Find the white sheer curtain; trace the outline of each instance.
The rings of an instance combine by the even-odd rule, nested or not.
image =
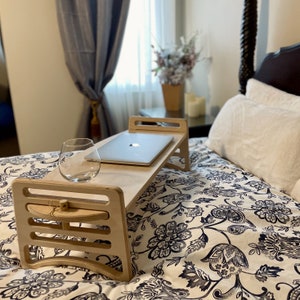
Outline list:
[[[151,44],[163,46],[176,43],[175,24],[176,0],[131,0],[122,49],[117,68],[114,77],[106,87],[105,91],[108,101],[109,108],[116,132],[119,132],[128,128],[128,117],[131,115],[137,115],[140,109],[149,107],[162,106],[163,102],[161,88],[158,80],[151,71],[154,59]]]

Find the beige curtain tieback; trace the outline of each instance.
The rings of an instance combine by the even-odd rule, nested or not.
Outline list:
[[[95,143],[101,139],[101,128],[97,110],[99,105],[99,101],[97,100],[91,100],[90,98],[90,104],[92,111],[92,117],[90,123],[90,130],[91,136]]]

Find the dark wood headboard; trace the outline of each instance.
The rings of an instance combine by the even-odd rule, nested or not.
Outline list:
[[[240,45],[241,49],[241,57],[239,73],[240,91],[244,95],[246,91],[246,86],[248,79],[253,77],[263,82],[290,93],[300,95],[300,63],[296,64],[295,62],[300,62],[300,43],[286,47],[281,48],[275,52],[267,54],[259,68],[255,72],[254,63],[254,58],[256,46],[257,30],[257,0],[244,0],[244,5],[241,29],[241,41]]]
[[[300,95],[300,68],[299,64],[300,60],[300,43],[299,43],[286,47],[281,47],[278,51],[270,53],[266,56],[261,65],[255,73],[253,77],[256,79],[273,86],[282,90],[296,95]]]

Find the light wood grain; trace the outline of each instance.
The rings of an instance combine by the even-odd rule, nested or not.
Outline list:
[[[173,140],[166,150],[157,158],[151,166],[141,166],[106,164],[101,165],[100,174],[88,183],[74,183],[66,181],[60,174],[58,168],[48,174],[45,178],[40,180],[22,179],[16,179],[13,184],[13,193],[19,244],[21,263],[24,268],[37,268],[42,266],[64,264],[84,267],[117,280],[129,280],[133,277],[129,249],[125,209],[144,192],[161,168],[165,166],[188,171],[190,167],[188,147],[188,129],[185,119],[176,119],[137,117],[130,117],[128,132],[145,132],[161,134],[173,134]],[[49,257],[36,261],[32,261],[29,254],[29,245],[36,245],[44,247],[56,248],[115,256],[119,257],[122,262],[122,271],[118,271],[94,260],[78,256]],[[175,155],[180,157],[184,162],[182,166],[169,162],[170,157]],[[96,148],[109,141],[112,137],[95,145]],[[93,242],[100,239],[107,241],[101,244]],[[109,230],[95,228],[98,226],[104,226]],[[70,238],[58,238],[58,236],[72,237]],[[82,227],[79,222],[89,226]],[[43,219],[36,223],[36,218]],[[49,221],[58,222],[52,225]]]

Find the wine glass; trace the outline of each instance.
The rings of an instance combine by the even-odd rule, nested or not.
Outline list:
[[[99,155],[97,150],[94,146],[94,142],[88,138],[74,138],[63,142],[60,153],[59,158],[59,169],[62,176],[66,179],[73,182],[85,182],[89,181],[96,176],[99,172],[101,163]],[[92,152],[95,159],[91,161],[84,158]]]

